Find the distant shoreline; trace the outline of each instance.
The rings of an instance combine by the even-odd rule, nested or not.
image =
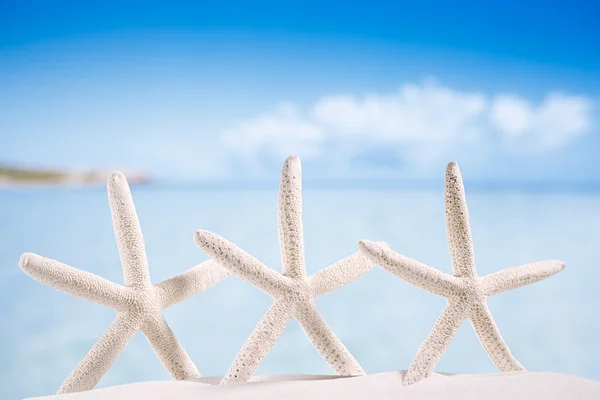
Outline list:
[[[71,187],[92,186],[104,184],[111,171],[67,171],[36,168],[29,168],[0,165],[0,189],[31,187]],[[147,183],[150,179],[146,175],[139,173],[126,173],[127,181],[132,184],[141,183]]]
[[[0,189],[41,188],[72,188],[103,187],[112,171],[108,170],[88,171],[69,171],[37,168],[9,167],[0,163]],[[553,193],[587,193],[596,194],[600,193],[600,182],[594,181],[472,181],[466,184],[471,192],[478,193],[530,193],[534,194]],[[234,190],[278,190],[279,182],[275,180],[254,180],[250,179],[224,180],[168,180],[153,178],[138,172],[125,172],[128,182],[133,185],[151,183],[154,189],[203,190],[229,191]],[[358,179],[321,179],[305,180],[302,187],[306,190],[414,190],[438,191],[443,190],[443,183],[439,180],[370,179],[360,178]]]

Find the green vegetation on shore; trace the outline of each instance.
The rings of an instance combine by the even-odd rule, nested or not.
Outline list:
[[[0,186],[24,185],[33,184],[63,185],[72,184],[90,184],[104,182],[110,172],[102,171],[74,172],[49,169],[14,167],[15,166],[0,165]],[[126,174],[129,182],[134,183],[145,182],[149,180],[145,175],[135,174]]]
[[[5,180],[21,182],[60,182],[66,178],[66,173],[50,170],[32,169],[27,169],[5,166],[0,166],[0,179]]]

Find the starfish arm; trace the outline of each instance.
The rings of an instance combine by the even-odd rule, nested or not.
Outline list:
[[[24,253],[20,259],[19,264],[23,271],[39,282],[45,284],[65,293],[100,304],[118,311],[124,311],[128,309],[126,300],[129,296],[129,289],[121,285],[112,282],[89,272],[77,269],[52,259],[46,258],[33,253]]]
[[[338,375],[353,376],[366,374],[356,360],[340,340],[329,327],[313,303],[310,302],[299,305],[296,316],[302,327],[314,346],[322,357],[332,368]]]
[[[312,291],[313,297],[318,297],[341,288],[358,279],[375,267],[376,263],[370,258],[362,252],[357,252],[345,258],[326,268],[311,275],[308,279],[308,283]],[[379,242],[380,245],[387,246],[385,242]]]
[[[142,328],[142,330],[165,368],[174,380],[180,380],[200,377],[200,373],[187,353],[183,348],[162,316],[159,315],[147,321]]]
[[[283,299],[275,301],[271,307],[263,317],[245,343],[221,382],[221,384],[225,384],[240,381],[245,381],[250,378],[275,344],[294,315],[296,305]]]
[[[549,277],[563,270],[565,265],[562,261],[554,260],[547,260],[510,268],[479,278],[485,294],[491,296],[526,285],[534,283]]]
[[[142,233],[138,218],[128,184],[124,175],[120,172],[114,172],[107,180],[108,196],[116,239],[124,272],[125,284],[129,286],[135,286],[150,285],[148,265]]]
[[[446,219],[447,234],[454,275],[472,277],[476,276],[473,244],[471,234],[468,210],[462,177],[457,163],[452,162],[447,165],[445,183],[445,197]]]
[[[503,372],[524,370],[524,368],[516,359],[511,352],[501,335],[489,310],[486,304],[475,305],[471,318],[471,322],[480,341],[491,359],[497,367]]]
[[[430,333],[420,348],[405,376],[403,381],[405,385],[410,385],[428,377],[433,373],[436,365],[449,344],[456,334],[463,321],[467,318],[469,311],[468,303],[464,301],[451,301],[438,319]]]
[[[286,160],[282,169],[279,196],[278,219],[280,243],[283,271],[284,275],[291,277],[305,277],[306,273],[304,257],[303,229],[302,220],[302,179],[300,159],[296,156],[292,156]]]
[[[215,285],[232,274],[228,270],[222,267],[216,261],[210,260],[198,265],[176,276],[166,280],[156,285],[161,301],[161,305],[163,309],[183,301],[200,293]]]
[[[114,321],[65,381],[59,389],[58,394],[77,392],[91,390],[98,382],[111,366],[140,328],[142,321],[140,317],[128,312],[117,314]]]
[[[196,245],[221,265],[234,273],[244,280],[273,296],[279,296],[287,293],[290,289],[290,285],[289,278],[283,276],[265,265],[257,259],[230,242],[216,234],[202,230],[197,230],[195,237]]]
[[[452,297],[457,294],[459,279],[437,270],[415,260],[401,255],[382,245],[364,240],[360,242],[360,249],[375,262],[402,279],[422,289],[441,296]]]

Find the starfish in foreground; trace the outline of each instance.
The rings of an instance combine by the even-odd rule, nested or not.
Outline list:
[[[222,384],[237,381],[244,381],[250,378],[280,336],[291,319],[295,317],[315,347],[326,362],[340,375],[364,375],[362,368],[338,338],[327,325],[314,304],[312,299],[343,287],[365,274],[376,265],[360,251],[307,278],[304,256],[302,213],[301,165],[298,157],[291,157],[286,160],[282,170],[279,198],[279,230],[283,275],[278,273],[225,239],[211,232],[200,230],[196,232],[195,239],[198,246],[221,265],[229,269],[241,278],[274,297],[273,304],[251,334],[223,379]]]
[[[524,369],[511,353],[500,333],[488,308],[486,297],[539,281],[557,273],[565,267],[562,261],[550,260],[533,263],[507,269],[482,277],[477,277],[466,199],[461,175],[457,164],[453,162],[447,165],[445,184],[446,223],[449,246],[453,269],[453,277],[412,259],[403,256],[385,247],[371,241],[360,241],[360,249],[374,261],[402,279],[420,288],[448,299],[448,304],[419,350],[404,379],[404,384],[413,384],[431,375],[437,363],[465,319],[470,319],[480,341],[493,362],[502,371],[518,371]]]
[[[118,314],[112,324],[77,366],[59,389],[58,394],[89,390],[94,387],[138,331],[142,330],[164,366],[173,378],[177,380],[200,377],[198,370],[178,341],[162,316],[162,310],[193,296],[214,285],[228,276],[229,272],[213,261],[207,261],[156,285],[151,285],[142,233],[127,181],[122,173],[116,171],[108,178],[107,187],[114,228],[124,274],[125,286],[114,283],[96,275],[32,253],[23,253],[19,263],[22,269],[36,280],[64,292],[116,310]]]

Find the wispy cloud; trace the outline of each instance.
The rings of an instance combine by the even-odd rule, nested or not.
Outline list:
[[[535,105],[523,98],[513,95],[497,95],[493,101],[490,111],[490,120],[493,126],[506,138],[510,140],[527,139],[530,145],[526,150],[537,151],[542,151],[554,148],[566,144],[578,136],[588,133],[592,127],[592,100],[584,96],[571,96],[560,93],[550,93],[539,105]]]
[[[242,153],[253,154],[264,152],[284,154],[299,152],[307,156],[316,156],[320,153],[319,149],[325,138],[325,132],[322,126],[306,116],[302,116],[298,107],[293,103],[281,103],[272,112],[260,115],[251,120],[243,122],[231,129],[224,132],[224,140],[227,145]]]
[[[328,160],[339,170],[351,169],[352,164],[359,161],[386,168],[409,164],[416,167],[425,167],[440,160],[474,151],[480,153],[492,148],[505,153],[535,153],[553,151],[590,132],[593,128],[592,101],[590,97],[551,92],[539,103],[518,95],[501,93],[491,95],[478,92],[466,92],[443,86],[431,79],[419,84],[407,83],[391,93],[341,94],[326,96],[306,107],[291,103],[280,104],[271,111],[242,122],[225,131],[223,137],[227,147],[242,155],[248,166],[259,168],[261,158],[282,157],[293,153],[308,158]],[[373,153],[381,153],[387,162],[382,163]],[[376,159],[377,163],[367,161]]]

